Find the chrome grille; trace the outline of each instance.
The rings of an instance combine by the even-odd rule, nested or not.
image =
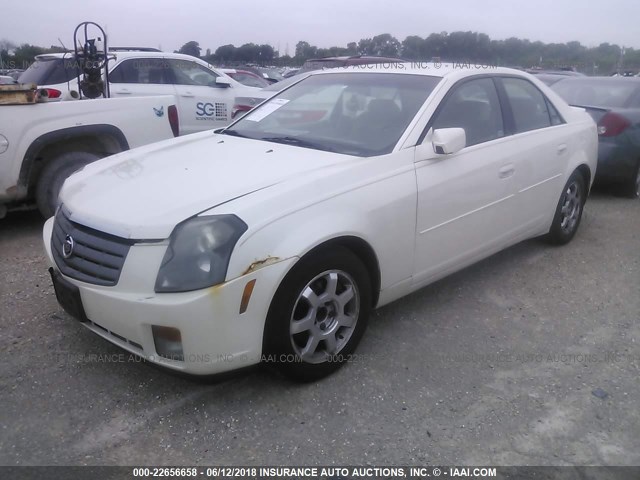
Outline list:
[[[64,275],[87,283],[104,286],[113,286],[117,284],[125,259],[130,247],[133,242],[80,225],[70,221],[65,211],[61,207],[56,214],[51,241],[52,254],[59,269]],[[72,253],[65,258],[63,251],[65,242],[70,237],[73,241]]]

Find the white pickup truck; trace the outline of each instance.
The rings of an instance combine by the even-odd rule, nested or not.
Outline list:
[[[175,96],[155,96],[149,97],[99,99],[67,102],[14,105],[0,105],[0,219],[6,214],[7,210],[35,203],[45,218],[52,216],[55,210],[59,191],[65,179],[75,171],[98,159],[136,147],[178,136],[179,130]]]

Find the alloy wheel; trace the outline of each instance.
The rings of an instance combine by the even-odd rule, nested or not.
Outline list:
[[[562,207],[561,208],[560,227],[563,232],[568,233],[572,232],[579,220],[582,206],[582,193],[579,185],[577,181],[573,181],[568,185],[563,197]]]
[[[321,363],[327,361],[332,356],[339,354],[348,342],[356,327],[360,309],[360,297],[357,285],[348,273],[340,270],[329,270],[318,275],[309,282],[301,291],[296,301],[290,321],[290,338],[294,351],[304,362],[313,363]]]

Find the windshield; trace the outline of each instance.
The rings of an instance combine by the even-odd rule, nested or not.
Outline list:
[[[337,73],[333,74],[312,75],[266,102],[221,133],[260,140],[365,157],[390,153],[401,136],[440,79],[440,78],[422,75],[373,73]]]
[[[566,79],[552,85],[551,88],[563,98],[568,104],[575,105],[614,108],[623,108],[627,106],[635,90],[640,86],[640,82],[626,82],[619,79],[598,80]]]

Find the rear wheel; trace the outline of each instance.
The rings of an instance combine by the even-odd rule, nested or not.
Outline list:
[[[551,244],[562,245],[568,243],[574,236],[579,226],[581,219],[584,205],[586,201],[586,190],[584,177],[579,172],[575,171],[570,177],[565,186],[558,202],[551,228],[546,238]]]
[[[99,156],[88,152],[67,152],[49,161],[43,169],[38,180],[36,188],[36,200],[38,208],[43,216],[46,218],[53,216],[58,204],[58,195],[64,182],[72,173],[90,163],[99,159]]]
[[[636,165],[635,170],[635,174],[629,180],[625,188],[626,192],[625,192],[628,197],[633,198],[640,198],[640,159]]]
[[[274,363],[283,374],[297,381],[312,381],[323,377],[335,371],[347,361],[359,342],[365,330],[371,306],[371,289],[368,271],[361,261],[346,248],[337,247],[319,252],[301,260],[284,279],[272,301],[265,328],[264,350],[269,363]]]

